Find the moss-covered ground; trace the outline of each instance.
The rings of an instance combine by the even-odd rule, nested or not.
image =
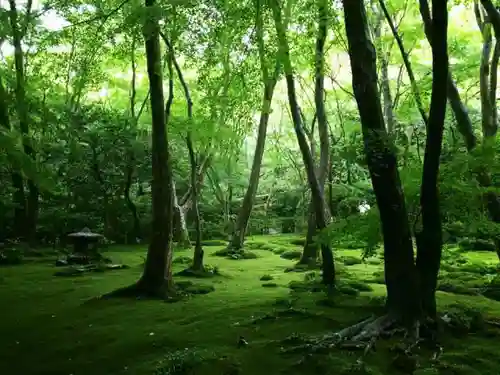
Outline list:
[[[285,253],[301,250],[296,237],[282,236],[250,237],[247,247],[257,254],[257,259],[234,260],[213,255],[223,247],[214,242],[205,247],[205,263],[218,267],[221,277],[191,280],[198,285],[212,285],[216,291],[202,295],[195,295],[176,303],[147,300],[130,300],[126,299],[96,300],[91,299],[132,283],[141,275],[145,247],[112,247],[106,254],[116,262],[130,265],[129,269],[98,273],[94,272],[72,277],[55,277],[54,259],[46,258],[20,265],[0,268],[0,374],[38,375],[181,374],[219,375],[226,374],[352,374],[360,353],[335,348],[325,354],[282,353],[287,344],[282,340],[294,334],[311,335],[335,331],[368,316],[375,297],[384,295],[384,287],[380,282],[382,266],[378,256],[359,264],[360,250],[341,250],[337,252],[342,275],[351,280],[352,289],[362,291],[335,296],[329,303],[321,303],[325,298],[324,293],[292,292],[288,283],[304,281],[304,272],[284,272],[296,262],[281,256]],[[500,360],[497,354],[500,337],[496,327],[456,337],[446,332],[442,343],[443,352],[439,360],[432,362],[422,356],[417,374],[467,375],[472,374],[500,374]],[[439,292],[439,305],[442,312],[457,303],[477,309],[489,320],[500,319],[500,303],[472,293]],[[366,356],[367,370],[359,373],[387,375],[400,373],[391,365],[395,353],[383,342],[382,349]],[[494,265],[496,261],[494,253],[478,252],[460,254],[462,264],[476,266]],[[488,275],[464,276],[450,266],[442,275],[455,277],[443,283],[462,285],[481,284]],[[190,256],[190,250],[182,250],[175,253],[176,258]],[[176,271],[185,268],[184,262],[176,262]],[[472,290],[482,285],[471,285]]]

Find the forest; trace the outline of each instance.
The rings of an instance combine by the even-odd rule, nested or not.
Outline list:
[[[0,0],[0,373],[31,375],[237,375],[268,374],[451,375],[500,375],[496,344],[500,338],[500,147],[498,136],[497,86],[500,55],[500,5],[491,0],[173,0]]]

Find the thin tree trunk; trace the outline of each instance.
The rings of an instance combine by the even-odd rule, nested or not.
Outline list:
[[[324,63],[324,47],[327,36],[328,16],[328,8],[326,2],[319,0],[318,5],[318,29],[316,41],[315,58],[315,97],[316,117],[318,124],[318,129],[320,144],[320,159],[317,177],[322,193],[322,199],[325,199],[324,187],[328,174],[328,170],[330,166],[330,152],[329,131],[324,101],[324,72],[325,68]],[[316,263],[318,251],[318,245],[313,241],[316,234],[316,218],[314,212],[314,205],[311,198],[310,210],[306,240],[301,258],[298,264],[312,264]],[[326,224],[330,219],[329,206],[324,204]],[[333,265],[327,265],[327,268],[333,268]],[[322,261],[330,261],[327,255],[327,259]]]
[[[325,217],[326,207],[323,194],[323,190],[317,177],[315,171],[315,167],[303,128],[301,115],[296,95],[293,69],[290,58],[290,52],[285,28],[282,19],[280,5],[278,0],[272,0],[271,5],[277,34],[279,43],[279,52],[283,63],[287,87],[288,98],[296,135],[304,162],[310,187],[316,214],[316,221],[318,230],[323,230],[326,226],[327,221]],[[322,265],[323,269],[322,271],[323,283],[332,287],[335,283],[335,269],[332,250],[329,244],[322,244],[321,248],[323,261]],[[325,0],[318,2],[319,14],[325,14],[328,8]],[[322,50],[321,59],[324,59]]]
[[[19,28],[18,15],[15,0],[9,0],[10,8],[9,15],[14,47],[14,59],[16,74],[16,108],[19,119],[20,129],[23,136],[23,145],[25,153],[35,161],[35,152],[29,143],[29,122],[25,88],[25,77],[24,54],[21,43],[23,34]],[[26,206],[26,215],[23,233],[25,233],[24,238],[30,243],[34,245],[36,241],[36,234],[39,206],[39,191],[37,186],[32,179],[27,179],[28,190],[28,194]],[[31,12],[31,2],[28,2],[29,6],[27,11]]]
[[[438,179],[447,101],[446,96],[448,71],[447,32],[448,15],[447,8],[447,1],[439,0],[432,0],[433,26],[432,32],[433,38],[432,50],[433,62],[433,78],[429,120],[427,132],[420,199],[423,229],[417,236],[417,253],[416,266],[419,277],[420,297],[424,316],[434,322],[437,318],[436,299],[435,295],[442,251],[442,225],[439,201]]]
[[[138,214],[137,208],[131,197],[130,192],[133,181],[133,175],[134,177],[136,159],[131,145],[129,145],[126,154],[125,182],[124,193],[125,202],[131,213],[133,222],[132,233],[132,239],[134,243],[140,240],[142,236],[141,231],[141,223]],[[136,43],[135,33],[132,38],[131,55],[131,62],[132,74],[130,96],[130,115],[132,122],[133,130],[135,131],[139,117],[142,111],[142,107],[137,116],[135,111],[136,97],[136,61],[135,57]],[[129,240],[131,236],[127,236]]]
[[[358,107],[361,120],[367,162],[380,214],[384,243],[384,259],[387,294],[387,307],[391,315],[408,323],[412,323],[417,317],[419,304],[417,298],[416,271],[414,261],[413,248],[406,207],[395,155],[386,131],[377,84],[376,63],[375,49],[368,36],[366,11],[362,0],[343,0],[345,23],[348,42],[352,74],[352,84]]]
[[[183,88],[186,102],[189,125],[186,137],[186,143],[188,150],[191,169],[191,185],[193,208],[195,215],[196,240],[195,245],[192,269],[198,271],[204,270],[203,261],[204,252],[202,246],[202,236],[201,221],[198,203],[198,166],[192,140],[193,112],[193,104],[188,86],[185,80],[181,69],[176,59],[173,44],[168,39],[165,34],[161,33],[161,35],[171,54],[172,60],[179,79]]]
[[[276,83],[280,73],[281,64],[277,61],[274,71],[270,77],[265,55],[264,34],[264,18],[262,12],[262,5],[260,0],[256,0],[256,30],[263,85],[263,93],[262,106],[259,124],[257,141],[248,185],[228,247],[233,250],[237,251],[243,248],[244,241],[255,198],[258,188],[267,132],[267,127],[271,110],[271,105]]]
[[[477,23],[482,35],[483,42],[480,63],[479,79],[480,87],[481,108],[482,118],[482,129],[485,140],[486,140],[496,133],[496,129],[493,123],[493,115],[492,104],[490,101],[490,61],[493,42],[492,37],[492,26],[479,3],[476,1],[474,5],[474,9]]]
[[[427,115],[424,108],[417,82],[412,69],[408,54],[405,50],[403,42],[399,35],[392,19],[383,0],[379,0],[380,6],[388,23],[392,33],[396,41],[405,65],[410,82],[412,91],[417,105],[417,108],[421,116],[424,123],[427,128],[428,120]]]

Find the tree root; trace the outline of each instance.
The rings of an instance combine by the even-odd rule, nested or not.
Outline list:
[[[406,336],[412,337],[410,349],[418,345],[418,337],[413,339],[414,334],[398,325],[396,319],[388,315],[385,315],[377,318],[371,317],[334,333],[306,339],[302,339],[302,344],[283,350],[286,352],[324,352],[336,348],[347,350],[362,350],[365,356],[374,349],[376,343],[379,338],[384,337],[392,336],[398,333],[406,333]]]

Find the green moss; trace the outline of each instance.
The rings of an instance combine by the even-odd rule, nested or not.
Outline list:
[[[218,247],[205,247],[206,256],[220,269],[224,270],[224,277],[201,279],[190,277],[173,277],[181,293],[198,294],[170,305],[160,301],[116,299],[90,301],[95,297],[133,283],[140,277],[142,270],[140,266],[147,250],[143,245],[126,249],[111,247],[106,254],[116,263],[129,264],[131,268],[113,272],[91,272],[82,277],[58,278],[51,276],[56,268],[40,262],[1,268],[0,301],[9,308],[1,310],[0,374],[82,374],[105,375],[120,374],[143,375],[190,374],[221,375],[238,374],[251,375],[288,373],[292,375],[321,373],[325,374],[362,373],[355,363],[360,354],[330,348],[325,354],[302,352],[283,355],[282,348],[291,345],[283,341],[293,333],[296,341],[301,337],[334,332],[365,318],[375,310],[383,313],[385,289],[384,285],[368,285],[374,289],[369,292],[362,281],[376,271],[383,277],[382,268],[375,266],[361,265],[346,267],[339,263],[338,283],[347,287],[343,291],[352,295],[336,294],[325,303],[324,288],[319,281],[321,272],[281,272],[292,263],[275,255],[270,251],[260,251],[257,261],[236,262],[226,257],[212,257]],[[446,334],[442,336],[444,355],[435,365],[443,375],[468,374],[498,375],[499,363],[495,338],[486,337],[488,326],[481,328],[481,319],[473,314],[459,312],[462,329],[448,327],[451,332],[467,332],[456,338]],[[458,309],[448,307],[458,301],[467,308],[472,307],[490,320],[500,319],[500,302],[481,297],[438,292],[438,302],[442,315]],[[380,340],[376,351],[366,356],[366,371],[374,375],[398,375],[391,365],[393,356],[384,340]],[[293,238],[289,236],[264,236],[251,239],[287,246]],[[294,291],[281,287],[262,287],[262,275],[273,275],[280,286],[292,283]],[[486,261],[490,253],[472,253],[474,262],[492,264],[494,257]],[[421,369],[431,367],[428,354],[421,358]],[[248,324],[253,317],[279,315],[279,319],[260,319]],[[338,251],[339,256],[355,256],[360,252]],[[249,343],[244,347],[237,346],[240,335]],[[174,273],[184,269],[186,265],[175,263]],[[461,275],[463,281],[472,276]]]
[[[261,282],[262,281],[269,281],[274,279],[273,276],[267,274],[260,277]]]

